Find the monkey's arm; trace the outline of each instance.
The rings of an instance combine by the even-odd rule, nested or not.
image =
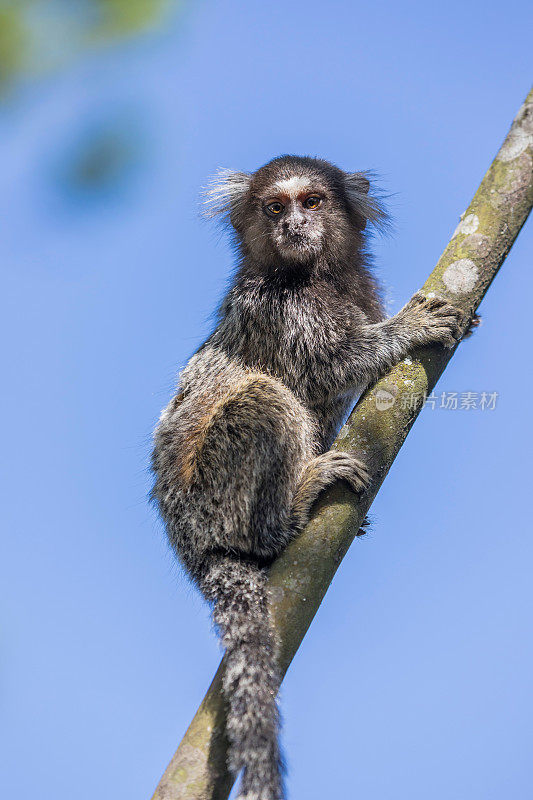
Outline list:
[[[361,326],[351,344],[347,360],[345,377],[347,384],[359,384],[376,380],[382,373],[398,362],[415,348],[433,343],[440,343],[451,349],[462,338],[464,325],[462,312],[440,298],[428,298],[419,292],[393,317],[382,322]]]

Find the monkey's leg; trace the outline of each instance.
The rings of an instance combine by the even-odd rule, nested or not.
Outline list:
[[[332,450],[313,458],[305,468],[293,499],[291,511],[291,522],[294,533],[298,533],[306,524],[309,518],[311,508],[321,491],[322,491],[337,480],[343,479],[348,482],[355,492],[360,492],[367,488],[369,481],[369,474],[364,464],[356,454]]]
[[[190,496],[194,506],[202,512],[202,523],[209,531],[209,548],[217,547],[265,558],[275,556],[291,538],[290,517],[291,502],[302,467],[313,451],[313,425],[308,412],[291,392],[275,379],[258,373],[242,376],[229,394],[218,402],[198,437],[191,471]]]

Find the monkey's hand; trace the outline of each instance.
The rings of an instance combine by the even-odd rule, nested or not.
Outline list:
[[[397,319],[409,328],[413,345],[423,345],[438,343],[450,348],[455,346],[461,339],[464,333],[465,320],[464,313],[441,298],[435,297],[428,298],[418,291],[397,315]]]

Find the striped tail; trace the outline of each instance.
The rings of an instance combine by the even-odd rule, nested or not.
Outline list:
[[[283,770],[278,738],[280,725],[276,697],[279,684],[276,662],[276,643],[268,612],[265,571],[252,562],[225,554],[212,556],[200,582],[201,588],[207,599],[213,603],[213,618],[226,651],[226,668],[223,680],[223,690],[227,703],[227,733],[230,744],[228,767],[236,776],[242,769],[243,775],[238,800],[283,800]]]

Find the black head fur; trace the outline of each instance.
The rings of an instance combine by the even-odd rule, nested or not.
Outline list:
[[[379,303],[376,285],[368,270],[369,258],[366,249],[366,234],[367,222],[378,228],[386,227],[388,218],[379,199],[371,193],[369,175],[363,172],[349,173],[324,160],[305,156],[284,155],[273,159],[253,173],[221,170],[211,182],[205,194],[208,214],[231,224],[239,256],[241,276],[268,277],[283,284],[316,279],[328,279],[340,284],[361,284],[363,294]],[[305,208],[305,201],[313,195],[320,198],[319,207],[310,211]],[[282,212],[275,216],[268,212],[272,200],[282,206]]]

